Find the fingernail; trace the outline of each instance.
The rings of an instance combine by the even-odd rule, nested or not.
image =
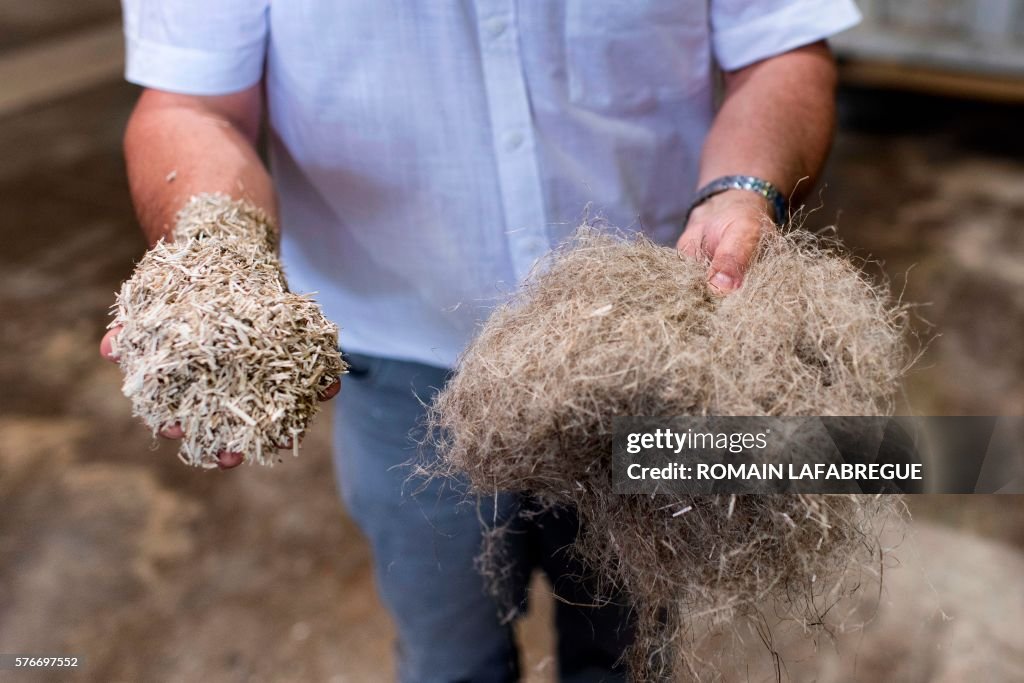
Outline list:
[[[721,291],[732,291],[736,286],[736,280],[731,276],[723,272],[718,272],[711,278],[711,284]]]

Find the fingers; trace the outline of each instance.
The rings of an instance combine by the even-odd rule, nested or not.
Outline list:
[[[218,468],[224,470],[235,468],[244,461],[244,455],[237,452],[220,451],[217,456],[218,464]],[[184,437],[184,432],[180,425],[176,424],[163,428],[159,432],[160,436],[169,439],[180,439]],[[280,447],[285,448],[292,448],[290,439],[286,445]]]
[[[223,470],[235,468],[244,461],[244,457],[242,453],[222,451],[217,454],[218,468]],[[162,437],[168,439],[180,439],[184,437],[184,432],[180,424],[174,424],[160,429],[158,433]]]
[[[240,453],[222,451],[218,453],[218,467],[223,470],[231,469],[240,465],[244,460],[244,456]]]
[[[679,239],[676,245],[677,250],[689,257],[696,258],[700,256],[702,252],[701,244],[702,240],[702,230],[690,228],[686,230]]]
[[[318,396],[320,401],[327,401],[337,395],[340,390],[340,379],[336,379],[333,383]]]
[[[764,199],[756,194],[739,190],[730,190],[714,196],[694,208],[690,213],[689,224],[677,246],[682,252],[695,256],[708,255],[712,263],[708,272],[708,283],[713,291],[724,294],[734,291],[742,285],[744,275],[757,249],[763,231],[768,225],[765,212],[769,207]]]
[[[112,362],[118,363],[118,358],[115,354],[113,348],[113,338],[123,329],[119,326],[107,331],[100,343],[100,353],[102,357]]]
[[[176,423],[176,424],[162,428],[159,432],[160,436],[167,439],[183,439],[184,433],[180,425]]]
[[[701,239],[691,239],[681,240],[677,245],[677,250],[687,257],[693,259],[702,260],[706,260],[707,256],[707,251]]]
[[[718,245],[718,238],[714,231],[707,230],[703,223],[694,223],[689,226],[680,237],[676,245],[677,250],[689,257],[698,259],[707,258]]]
[[[730,293],[741,286],[743,278],[760,240],[761,228],[760,223],[743,221],[731,224],[723,233],[713,253],[711,266],[709,272],[709,284],[716,290],[724,294]]]

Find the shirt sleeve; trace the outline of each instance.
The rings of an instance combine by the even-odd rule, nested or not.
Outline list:
[[[179,93],[197,95],[218,95],[239,91],[257,83],[262,77],[268,30],[267,25],[268,0],[122,0],[126,49],[126,80],[139,85]]]
[[[758,61],[823,39],[856,25],[862,17],[853,0],[711,0],[710,13],[713,50],[719,66],[726,71],[738,69]]]

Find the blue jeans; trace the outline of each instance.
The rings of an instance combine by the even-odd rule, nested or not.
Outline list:
[[[629,639],[628,608],[619,600],[597,608],[590,588],[577,578],[586,573],[565,552],[579,530],[571,510],[524,516],[517,514],[531,502],[511,494],[485,500],[468,499],[464,487],[451,481],[411,479],[408,463],[418,458],[432,458],[435,454],[421,451],[423,406],[446,381],[448,370],[415,363],[349,354],[350,374],[344,378],[335,413],[335,464],[343,501],[372,546],[378,590],[396,625],[399,679],[405,683],[499,683],[518,680],[517,653],[509,617],[525,607],[526,588],[534,568],[546,572],[561,600],[555,604],[560,680],[584,683],[625,680],[621,667],[615,665]],[[496,522],[513,524],[512,532],[504,535],[504,556],[508,558],[507,601],[493,598],[474,562],[480,551],[483,530]]]

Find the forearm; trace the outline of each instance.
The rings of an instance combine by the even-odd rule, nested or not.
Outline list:
[[[724,175],[752,175],[768,180],[786,196],[797,199],[812,187],[825,161],[834,133],[836,72],[831,54],[824,43],[817,43],[758,63],[726,75],[725,98],[706,140],[701,159],[698,187]]]
[[[254,88],[239,94],[210,98],[183,96],[149,90],[144,93],[131,117],[125,135],[125,153],[130,189],[140,224],[150,244],[169,234],[174,225],[175,214],[193,194],[221,192],[236,198],[245,199],[263,209],[276,221],[276,201],[270,177],[256,150],[260,116],[259,89]]]
[[[811,189],[826,159],[834,131],[836,68],[826,44],[820,42],[764,61],[725,75],[725,98],[707,137],[701,159],[698,188],[719,177],[731,175],[755,176],[771,182],[783,195],[795,201]],[[693,209],[677,246],[683,253],[710,258],[709,283],[724,294],[741,286],[745,271],[768,224],[764,217],[771,214],[771,208],[761,196],[744,190],[730,190],[714,196]]]

